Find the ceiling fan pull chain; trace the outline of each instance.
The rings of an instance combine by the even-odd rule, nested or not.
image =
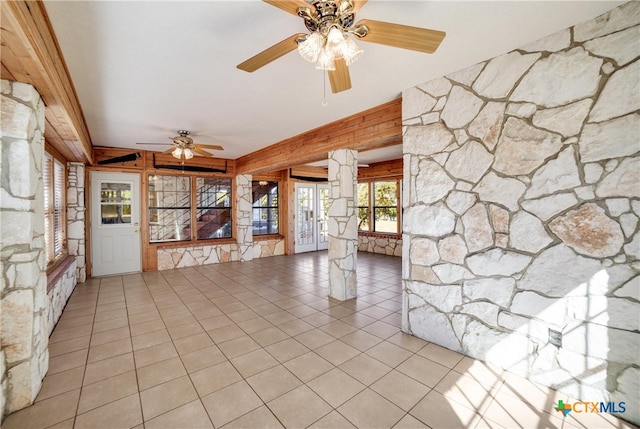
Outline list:
[[[323,101],[321,102],[321,106],[325,108],[328,104],[328,102],[326,98],[326,77],[328,72],[324,71],[323,72]]]

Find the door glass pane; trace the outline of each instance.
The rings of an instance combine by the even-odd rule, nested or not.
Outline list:
[[[298,208],[296,216],[297,226],[297,244],[301,245],[314,243],[314,227],[315,223],[314,214],[314,203],[315,205],[313,188],[302,187],[298,189],[297,196],[298,202],[297,206]]]
[[[369,191],[370,183],[360,183],[357,185],[358,211],[358,229],[362,231],[369,231]]]
[[[112,224],[131,224],[131,202],[132,194],[131,190],[132,186],[131,183],[111,182],[101,182],[101,224],[105,225]]]
[[[196,178],[196,193],[197,209],[196,213],[197,225],[197,239],[231,238],[232,234],[231,200],[232,192],[232,180],[225,178],[203,178]]]
[[[318,234],[319,234],[318,239],[319,243],[324,243],[328,242],[328,222],[329,200],[329,192],[328,188],[320,187],[318,191],[319,197],[319,203],[318,226],[319,229]]]

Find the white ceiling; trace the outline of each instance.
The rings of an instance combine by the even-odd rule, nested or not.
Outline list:
[[[234,159],[285,139],[397,98],[403,90],[496,56],[560,30],[590,19],[623,3],[618,1],[464,1],[369,1],[356,16],[356,21],[365,18],[446,31],[447,35],[435,54],[425,54],[358,41],[365,54],[350,67],[353,89],[333,95],[326,81],[328,106],[323,107],[324,75],[294,51],[251,74],[237,69],[237,64],[295,33],[306,32],[302,19],[260,1],[69,1],[47,0],[45,4],[78,95],[94,146],[161,150],[165,147],[141,146],[136,142],[169,142],[179,128],[190,130],[196,143],[219,144],[226,148],[216,156]],[[396,149],[362,153],[360,162],[373,162],[400,157],[401,150]]]

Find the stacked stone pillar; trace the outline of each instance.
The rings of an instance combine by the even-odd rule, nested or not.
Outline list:
[[[252,195],[252,175],[236,175],[236,225],[239,259],[241,262],[253,260],[253,246],[252,223],[253,208]]]
[[[328,257],[329,261],[329,296],[339,300],[348,300],[357,296],[357,286],[356,265],[358,244],[357,193],[357,151],[349,149],[341,149],[329,153],[328,174],[330,198],[328,227],[329,243]]]
[[[42,175],[44,148],[44,103],[32,85],[2,80],[1,111],[0,220],[0,306],[0,334],[2,347],[0,351],[0,374],[1,380],[0,415],[5,415],[30,405],[39,391],[48,365],[48,335],[45,316],[46,290],[46,265],[44,231],[44,197]]]
[[[82,283],[86,281],[86,261],[85,216],[86,212],[85,201],[85,168],[83,163],[72,162],[68,164],[67,195],[67,236],[68,254],[76,257],[77,270],[76,275],[78,282]]]

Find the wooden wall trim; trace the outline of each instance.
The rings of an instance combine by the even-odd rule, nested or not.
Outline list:
[[[368,150],[395,145],[402,143],[401,97],[386,103],[282,141],[237,159],[236,166],[238,174],[256,174],[295,166],[326,159],[329,151],[345,148],[357,150]]]
[[[72,82],[56,38],[48,18],[44,4],[40,1],[16,1],[1,1],[1,10],[2,78],[33,85],[46,103],[45,116],[49,131],[45,128],[45,138],[70,161],[93,163],[90,137],[75,89]]]

